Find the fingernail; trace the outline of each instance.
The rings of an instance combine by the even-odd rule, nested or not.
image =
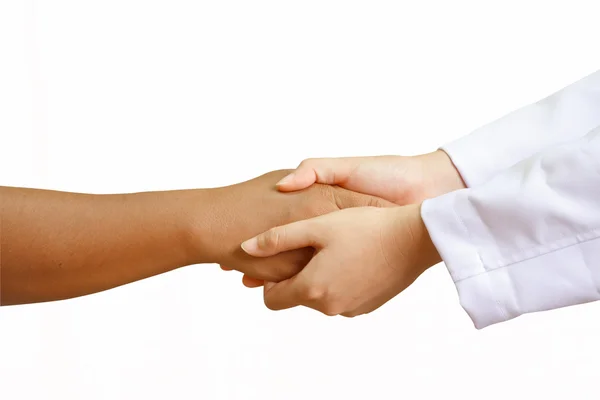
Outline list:
[[[250,254],[258,249],[257,238],[255,237],[246,241],[241,244],[242,249],[247,253]]]
[[[285,177],[278,182],[277,181],[276,186],[280,186],[288,183],[291,182],[294,176],[294,173],[291,173]]]

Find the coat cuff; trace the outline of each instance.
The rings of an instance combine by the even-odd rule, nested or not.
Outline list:
[[[421,214],[432,241],[444,262],[455,284],[461,305],[470,317],[477,329],[509,319],[507,312],[507,306],[495,294],[494,286],[499,284],[488,277],[479,253],[471,238],[467,227],[455,210],[455,204],[461,195],[466,189],[424,201],[422,205]]]
[[[479,329],[515,318],[523,314],[548,310],[600,300],[600,276],[590,273],[589,260],[600,259],[600,238],[593,236],[583,242],[552,248],[535,256],[517,259],[513,262],[497,264],[486,263],[490,256],[482,253],[481,246],[493,247],[495,243],[479,243],[483,239],[471,233],[482,230],[483,223],[470,208],[468,196],[470,189],[465,189],[422,202],[421,215],[432,241],[444,262],[455,284],[461,305],[470,317],[475,327]]]

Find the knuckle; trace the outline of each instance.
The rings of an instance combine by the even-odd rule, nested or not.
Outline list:
[[[386,205],[382,199],[376,197],[370,196],[367,202],[367,205],[370,207],[376,207],[378,208],[383,207]]]
[[[308,285],[303,290],[303,297],[307,300],[313,302],[321,302],[325,300],[327,296],[327,288],[321,285]]]
[[[262,249],[275,249],[279,247],[281,243],[281,234],[280,229],[274,228],[269,229],[269,230],[259,237],[258,243],[258,247]]]
[[[345,305],[341,302],[335,299],[331,295],[329,288],[325,285],[317,285],[313,284],[304,288],[302,294],[307,304],[308,305],[328,316],[335,316],[340,314],[345,311]]]
[[[318,162],[318,159],[316,158],[306,158],[308,159],[304,159],[299,165],[298,168],[305,168],[310,167],[314,165]]]

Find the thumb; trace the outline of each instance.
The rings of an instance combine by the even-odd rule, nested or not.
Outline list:
[[[320,158],[318,159],[307,159],[301,162],[295,171],[285,177],[276,184],[279,190],[284,192],[300,190],[308,187],[315,183],[334,185],[342,185],[350,176],[352,172],[358,164],[358,158]]]
[[[282,252],[308,247],[315,247],[318,245],[317,226],[315,222],[316,218],[296,222],[286,225],[273,228],[257,236],[242,243],[241,247],[247,254],[257,257],[266,257],[275,255]]]

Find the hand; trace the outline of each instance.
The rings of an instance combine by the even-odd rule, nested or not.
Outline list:
[[[464,188],[465,184],[447,154],[440,150],[432,153],[411,157],[393,156],[308,159],[301,163],[295,171],[276,184],[280,191],[288,192],[303,189],[315,183],[335,185],[354,191],[379,197],[400,205],[419,203],[428,198],[435,197],[456,190]]]
[[[210,262],[221,264],[226,269],[234,269],[240,271],[253,278],[275,282],[291,277],[307,264],[313,253],[312,249],[301,249],[284,253],[269,259],[258,259],[245,254],[240,247],[242,241],[272,227],[325,214],[345,208],[364,206],[393,206],[393,204],[374,197],[352,192],[335,186],[315,185],[303,190],[292,193],[281,193],[276,190],[275,183],[291,171],[276,171],[236,185],[211,190],[214,196],[213,203],[217,205],[196,218],[196,237],[199,242],[205,241],[205,248],[210,249]],[[259,285],[263,283],[247,277],[243,281],[250,286]],[[210,230],[203,226],[210,220]]]
[[[341,315],[351,317],[373,311],[404,290],[424,271],[441,260],[420,217],[420,206],[411,205],[406,207],[384,208],[365,207],[345,210],[271,229],[243,243],[243,248],[247,253],[256,257],[269,257],[286,251],[310,247],[314,248],[315,255],[305,268],[292,278],[276,283],[265,283],[264,300],[267,307],[273,310],[285,309],[300,305],[307,306],[328,315]]]

